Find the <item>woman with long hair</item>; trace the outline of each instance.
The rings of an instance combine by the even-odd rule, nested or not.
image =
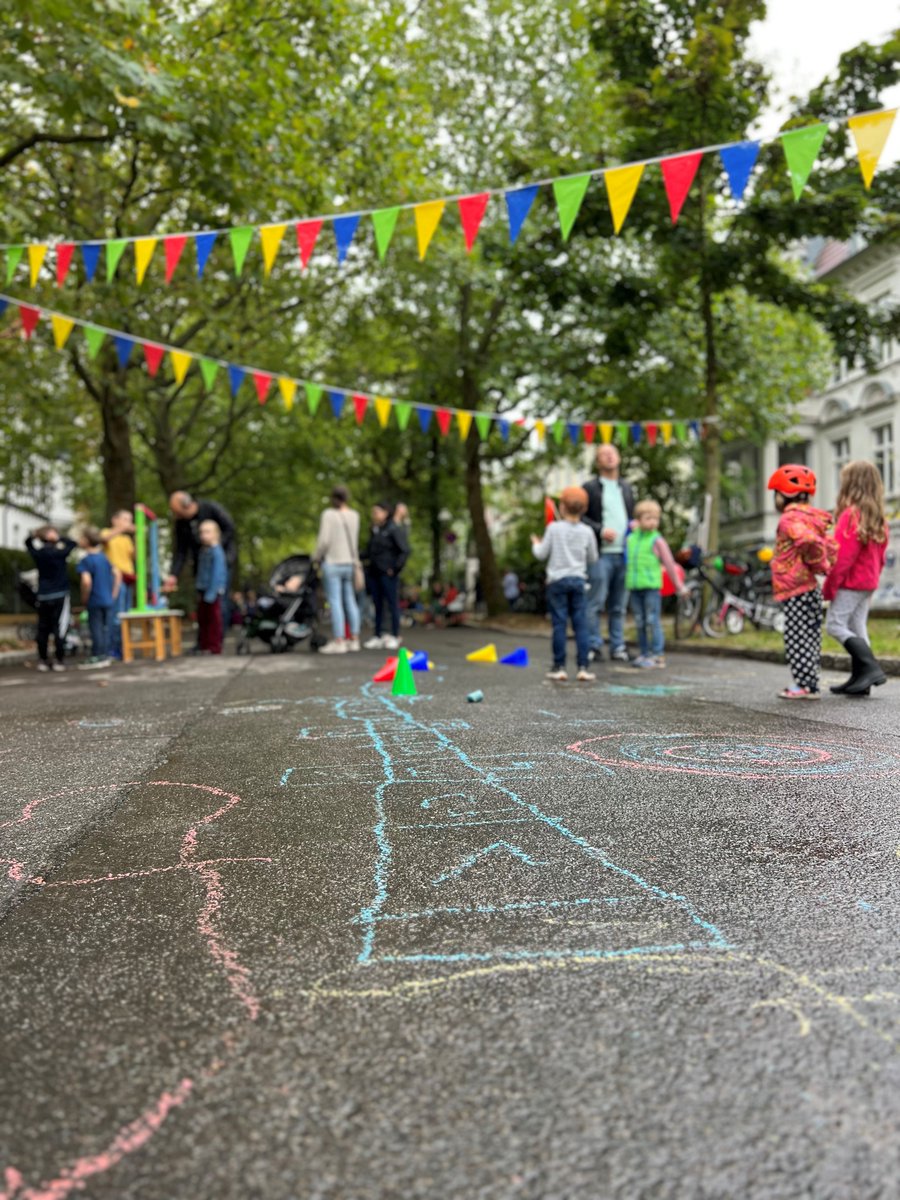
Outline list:
[[[359,650],[360,615],[356,599],[357,583],[356,576],[361,570],[358,551],[360,522],[359,513],[349,506],[349,493],[347,487],[335,486],[331,493],[331,506],[322,513],[315,556],[316,560],[323,564],[324,587],[329,605],[332,627],[332,639],[321,648],[320,653],[333,654]],[[349,629],[349,638],[344,637]]]

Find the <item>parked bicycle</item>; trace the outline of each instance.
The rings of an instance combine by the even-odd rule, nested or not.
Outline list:
[[[675,635],[679,640],[688,637],[701,628],[705,635],[716,638],[742,632],[748,619],[757,628],[783,629],[783,615],[779,606],[772,600],[770,571],[768,565],[770,554],[764,547],[757,551],[757,564],[737,555],[704,556],[699,547],[690,547],[677,553],[676,558],[688,571],[685,580],[686,593],[678,599],[675,616]],[[704,595],[710,597],[704,606]]]

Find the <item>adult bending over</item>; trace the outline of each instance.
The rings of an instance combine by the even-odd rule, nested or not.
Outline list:
[[[364,554],[375,609],[374,636],[365,643],[366,649],[397,649],[400,643],[399,576],[409,556],[410,551],[405,527],[397,523],[387,502],[381,502],[372,507],[372,524],[368,545]],[[387,607],[391,633],[383,636],[385,606]]]
[[[227,510],[217,502],[195,499],[186,491],[174,491],[169,498],[169,505],[174,518],[174,548],[169,575],[164,579],[163,590],[169,592],[175,589],[180,576],[189,558],[196,578],[199,555],[203,544],[200,535],[200,526],[205,521],[214,521],[220,528],[220,542],[228,568],[229,578],[233,573],[237,556],[237,545],[235,524]]]
[[[315,556],[317,562],[323,564],[324,585],[330,609],[332,626],[332,639],[321,648],[320,653],[334,654],[360,650],[359,634],[360,618],[356,600],[357,582],[354,575],[361,571],[358,550],[360,521],[359,514],[349,506],[349,493],[347,487],[335,486],[331,493],[331,506],[322,513]],[[344,636],[349,625],[349,640]]]

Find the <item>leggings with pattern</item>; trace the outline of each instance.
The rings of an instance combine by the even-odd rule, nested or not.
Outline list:
[[[822,594],[817,588],[787,599],[783,604],[785,620],[784,637],[786,658],[796,685],[817,692],[819,688],[819,675],[821,650]]]

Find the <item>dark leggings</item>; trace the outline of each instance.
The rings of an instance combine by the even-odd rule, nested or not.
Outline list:
[[[38,601],[38,627],[37,642],[39,658],[46,663],[48,659],[48,649],[50,633],[55,636],[55,656],[58,662],[63,662],[65,651],[65,641],[69,620],[69,605],[68,596],[54,599]]]
[[[386,603],[390,617],[391,633],[396,638],[399,634],[400,621],[399,604],[399,580],[396,575],[391,576],[374,568],[371,573],[372,594],[375,610],[375,635],[381,637],[383,629],[384,607]]]

